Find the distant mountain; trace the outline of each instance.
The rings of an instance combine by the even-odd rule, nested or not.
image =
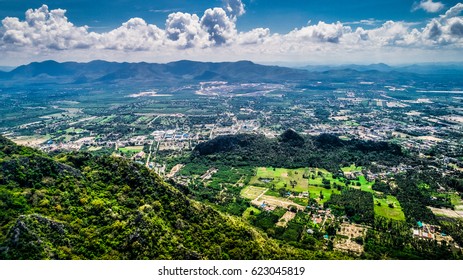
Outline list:
[[[327,65],[311,65],[305,66],[301,68],[307,70],[311,72],[322,72],[340,70],[345,70],[366,71],[372,71],[389,72],[394,70],[394,68],[388,65],[383,63],[378,63],[380,64],[360,65],[352,64],[335,66],[334,64],[333,66]]]
[[[463,63],[455,63],[453,64],[417,64],[405,66],[397,67],[395,68],[397,71],[421,74],[432,74],[455,75],[463,75]]]
[[[433,74],[451,74],[451,75],[463,73],[463,63],[439,63],[417,64],[402,66],[390,66],[383,63],[378,64],[362,65],[353,64],[341,65],[310,65],[299,68],[306,70],[310,72],[324,72],[328,71],[351,70],[362,72],[374,71],[385,72],[398,72],[405,73],[424,74],[428,75]]]
[[[8,72],[14,69],[15,69],[15,67],[7,66],[0,66],[0,72]]]
[[[98,60],[86,63],[68,62],[61,63],[49,60],[50,61],[36,62],[21,66],[9,72],[0,72],[0,86],[61,85],[118,86],[148,86],[189,84],[203,81],[250,82],[261,82],[280,83],[291,82],[311,84],[316,81],[332,82],[361,81],[383,82],[418,81],[429,81],[435,78],[447,81],[454,80],[456,85],[460,85],[463,72],[463,65],[457,64],[449,65],[445,64],[435,65],[413,65],[401,67],[392,67],[385,64],[331,66],[309,66],[299,69],[275,66],[266,66],[247,61],[210,63],[185,60],[163,64],[142,62],[138,63],[128,63],[110,62]]]
[[[20,81],[29,84],[51,84],[112,83],[132,83],[136,84],[159,83],[172,83],[198,81],[208,81],[212,80],[250,82],[270,82],[304,80],[307,76],[308,72],[304,70],[273,66],[267,66],[259,65],[249,61],[227,62],[218,63],[200,62],[184,60],[165,64],[149,63],[123,63],[100,61],[94,61],[86,63],[69,62],[61,63],[54,61],[35,62],[27,65],[20,66],[10,72],[0,73],[0,82],[7,84]]]

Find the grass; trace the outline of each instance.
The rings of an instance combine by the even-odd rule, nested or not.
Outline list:
[[[249,220],[249,219],[251,215],[251,211],[253,211],[253,216],[256,216],[260,214],[261,212],[262,211],[257,208],[252,206],[249,207],[243,212],[242,216],[245,220]]]
[[[345,121],[345,123],[344,124],[348,126],[359,126],[359,123],[358,123],[354,121]]]
[[[71,127],[69,128],[68,128],[64,131],[67,133],[79,133],[77,134],[84,132],[84,129]]]
[[[325,169],[315,168],[305,168],[293,169],[266,167],[258,167],[254,175],[251,179],[249,184],[253,187],[247,187],[242,191],[241,196],[251,199],[255,199],[265,188],[269,188],[265,195],[280,197],[279,189],[284,188],[291,192],[309,192],[310,198],[316,199],[321,205],[331,199],[332,193],[339,194],[340,192],[334,185],[346,186],[345,178],[333,178],[333,174]],[[392,196],[393,201],[398,207],[394,209],[389,208],[386,200],[382,202],[382,206],[377,208],[378,213],[384,216],[402,220],[403,218],[403,213],[397,200]],[[355,180],[348,180],[352,183],[349,187],[358,189],[375,194],[375,191],[371,189],[374,182],[370,182],[362,175]],[[362,171],[362,167],[353,165],[341,168],[343,172],[358,172]],[[301,205],[307,205],[306,199],[299,199],[297,198],[292,201]],[[330,181],[331,188],[328,189],[323,186],[323,179]],[[294,189],[290,182],[296,182]],[[270,179],[266,183],[264,179]],[[319,197],[321,192],[323,198]]]
[[[405,216],[403,212],[399,202],[396,197],[389,195],[385,198],[382,198],[374,197],[374,207],[375,215],[377,215],[396,220],[400,220],[403,221],[405,220]],[[390,208],[389,205],[391,202],[394,206],[394,208]],[[380,204],[382,205],[378,205],[378,201]]]
[[[241,190],[240,195],[245,198],[252,200],[256,199],[257,197],[265,191],[265,188],[258,187],[252,186],[248,186]]]
[[[362,171],[362,167],[360,166],[358,167],[354,164],[351,165],[346,167],[342,167],[341,170],[344,172],[349,172],[360,171],[358,172]]]
[[[300,192],[307,191],[308,185],[307,180],[302,177],[305,171],[305,168],[293,169],[265,167],[264,167],[257,168],[256,176],[252,177],[250,183],[251,185],[269,186],[274,185],[276,189],[284,188],[295,191]],[[261,180],[265,178],[266,179],[272,179],[272,181],[268,183]],[[292,189],[291,181],[296,181],[296,186]]]
[[[280,197],[278,189],[285,188],[291,192],[309,192],[311,198],[315,199],[320,203],[324,203],[330,199],[333,193],[340,193],[340,191],[333,187],[329,189],[324,188],[322,183],[323,179],[327,179],[331,185],[337,184],[345,187],[345,183],[341,180],[337,178],[335,179],[331,173],[324,169],[314,168],[305,168],[293,169],[264,167],[259,167],[256,171],[256,175],[251,178],[250,185],[259,186],[259,189],[268,188],[266,195],[277,197]],[[258,195],[250,195],[249,187],[243,190],[241,195],[247,198],[254,199]],[[293,201],[298,204],[303,205],[307,205],[307,199],[294,198]],[[297,182],[293,189],[291,185],[291,181]],[[261,179],[271,179],[271,182],[265,182]],[[320,191],[324,197],[320,199]],[[255,189],[257,187],[250,187]],[[366,182],[363,183],[367,186]]]
[[[317,200],[319,204],[322,204],[326,202],[330,199],[332,194],[338,194],[341,192],[336,189],[327,189],[322,187],[310,186],[309,191],[310,198],[313,198]],[[320,198],[320,191],[323,195],[323,199]]]
[[[372,188],[372,184],[373,186],[374,182],[368,182],[364,176],[359,176],[357,181],[361,183],[360,189],[363,191],[374,193],[375,192]]]
[[[463,202],[459,195],[455,194],[451,194],[450,197],[451,204],[455,206],[458,206],[463,204]]]
[[[143,146],[126,146],[128,147],[119,148],[119,152],[120,151],[124,153],[137,153],[143,150]]]
[[[323,186],[322,182],[324,178],[330,181],[332,185],[335,183],[345,187],[344,182],[337,178],[335,179],[331,173],[324,169],[314,168],[308,168],[290,169],[282,168],[262,167],[258,167],[255,175],[251,179],[249,184],[259,186],[270,188],[274,186],[276,190],[282,188],[286,188],[288,191],[303,192],[309,191],[312,186],[319,187]],[[293,189],[290,181],[297,182]],[[270,182],[264,182],[263,179],[270,179]]]

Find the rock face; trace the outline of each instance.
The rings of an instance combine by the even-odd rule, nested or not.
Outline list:
[[[12,259],[35,259],[38,255],[42,259],[54,259],[58,258],[58,251],[66,248],[70,249],[70,243],[66,236],[68,230],[65,224],[37,214],[33,214],[29,215],[22,215],[18,217],[15,224],[8,233],[6,242],[2,244],[3,246],[0,250],[0,255],[3,259],[7,258]]]

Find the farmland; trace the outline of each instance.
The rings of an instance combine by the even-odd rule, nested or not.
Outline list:
[[[391,219],[404,221],[405,220],[405,216],[403,212],[399,202],[396,197],[389,195],[383,198],[374,197],[374,207],[375,215],[379,215]]]

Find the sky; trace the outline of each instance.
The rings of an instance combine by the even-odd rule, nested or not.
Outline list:
[[[387,63],[392,65],[418,63],[463,61],[463,4],[458,1],[418,0],[350,0],[285,0],[197,0],[193,1],[167,0],[37,0],[0,0],[0,65],[11,66],[50,59],[61,61],[88,61],[92,60],[166,62],[184,59],[203,61],[226,61],[249,60],[260,63],[300,66],[308,64],[355,64]]]

